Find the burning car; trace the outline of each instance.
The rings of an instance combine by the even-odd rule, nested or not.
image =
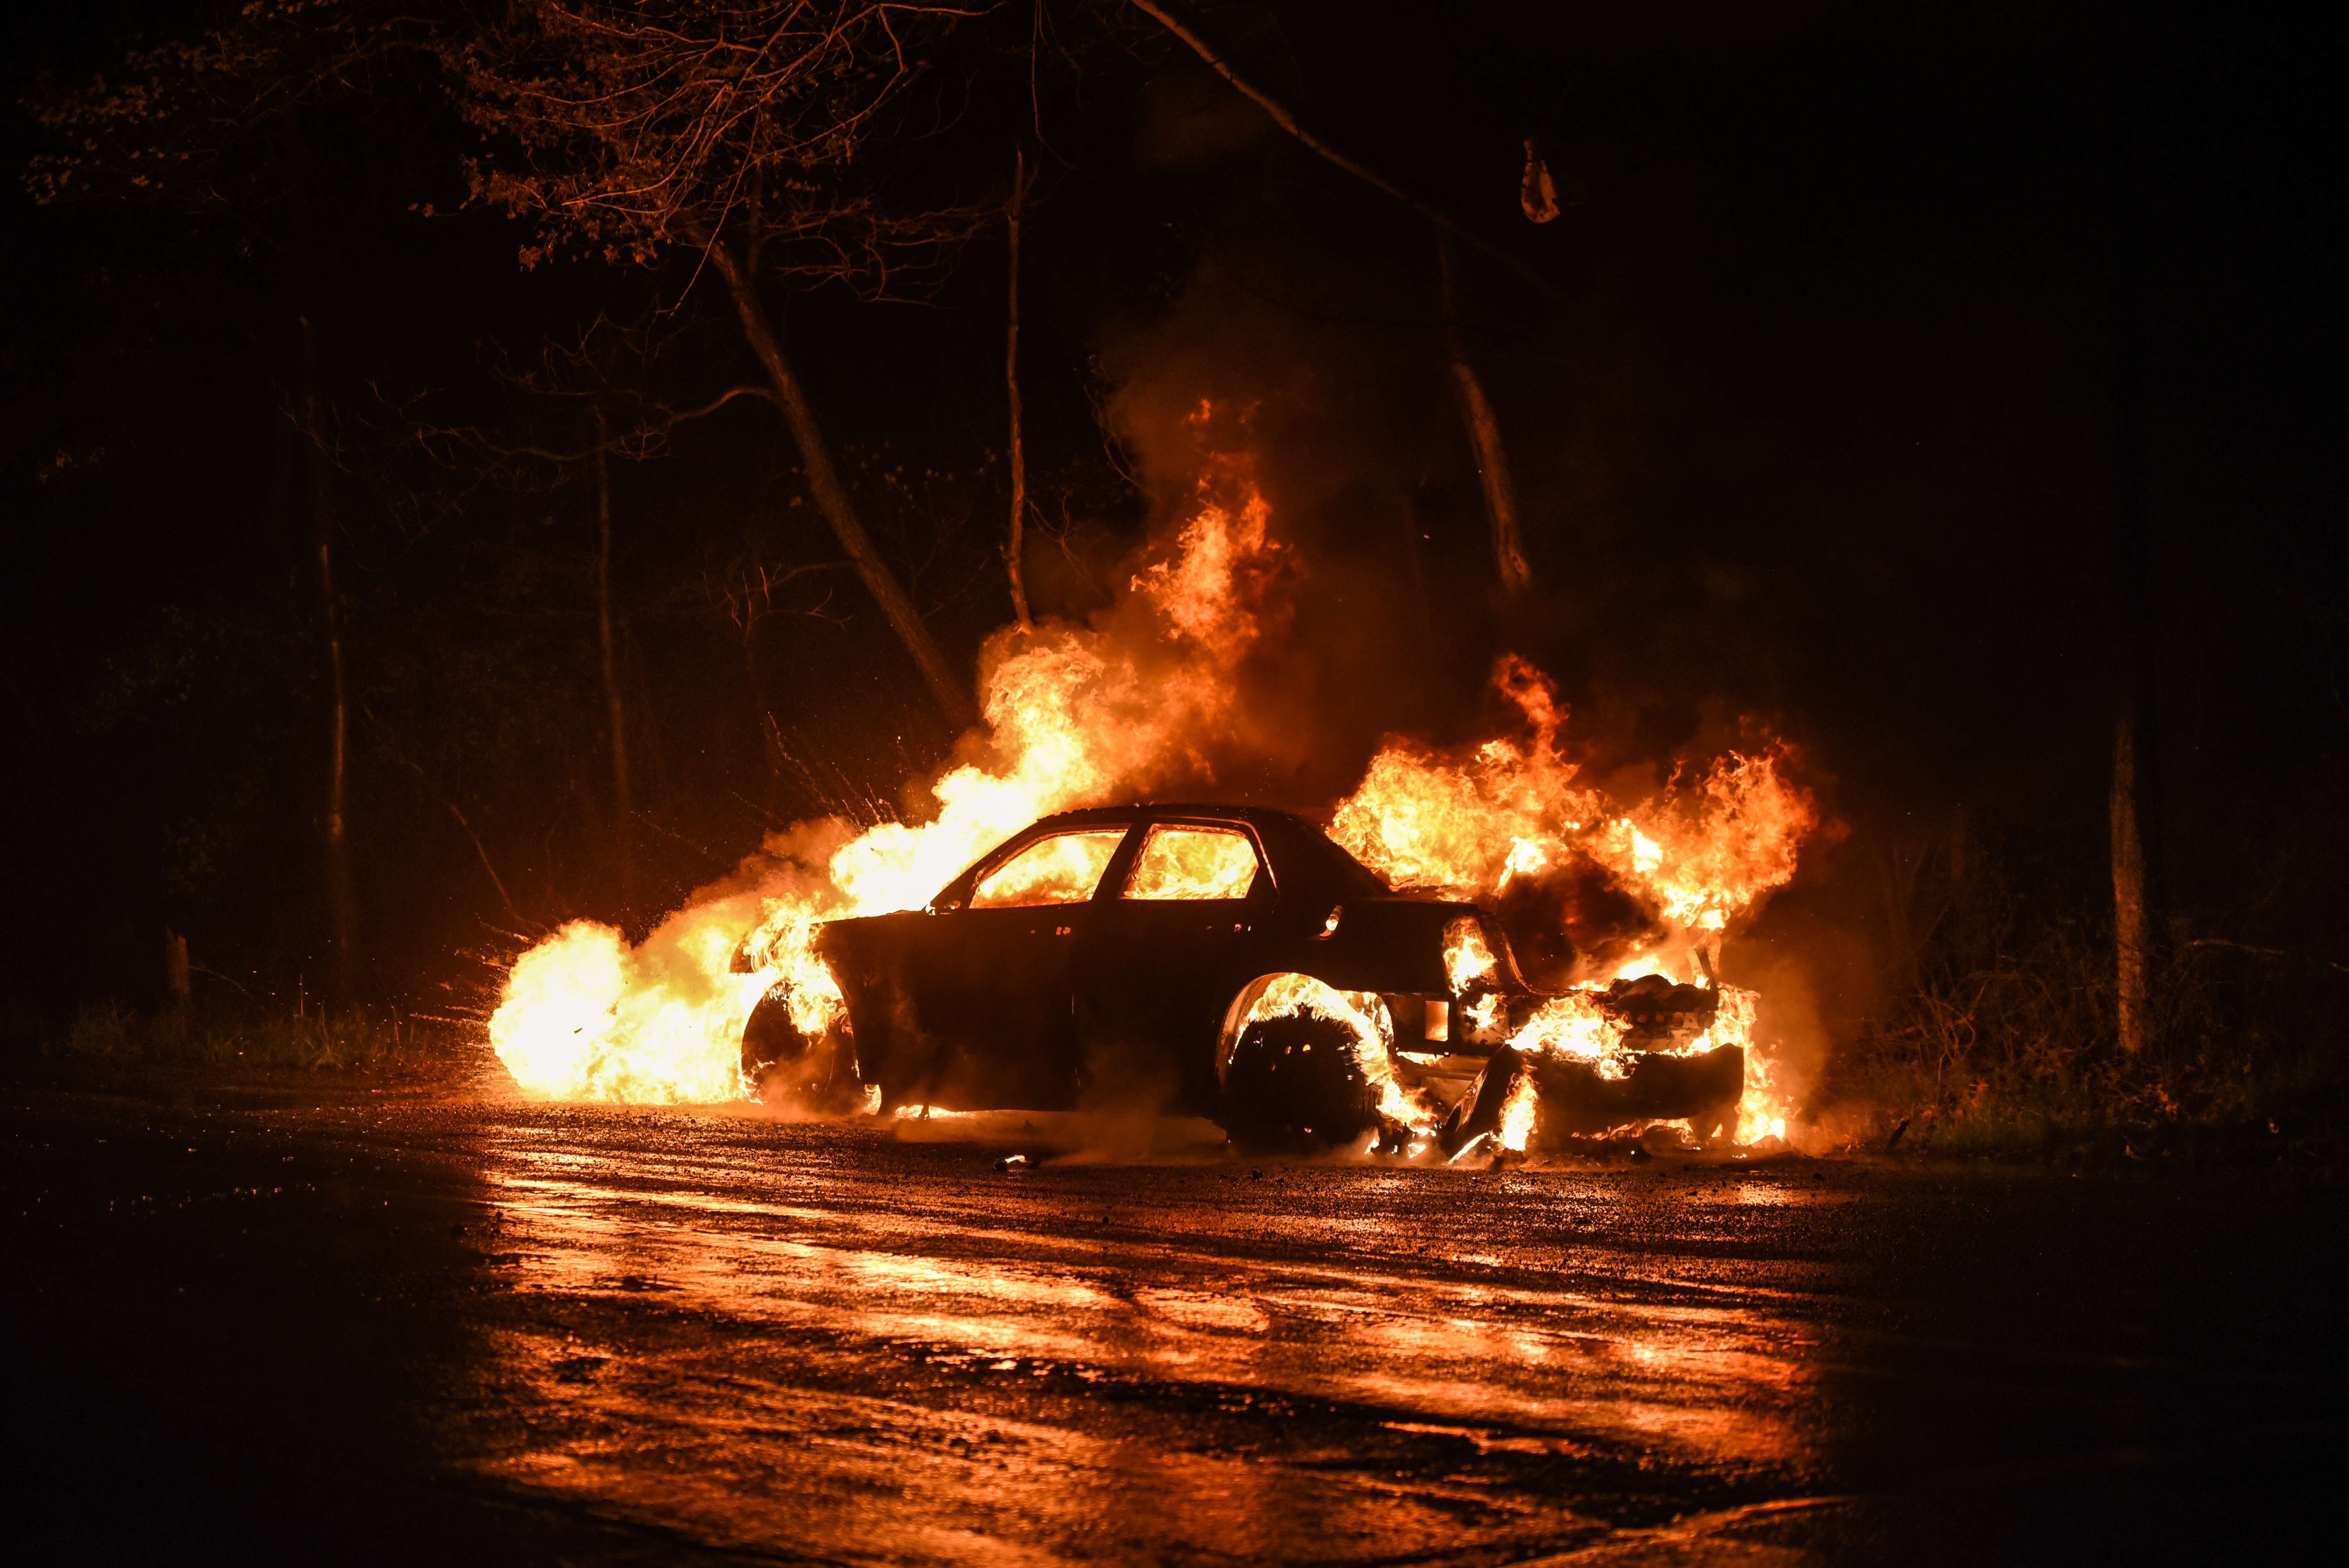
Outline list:
[[[1567,738],[1567,710],[1548,676],[1515,653],[1495,660],[1488,733],[1454,743],[1388,735],[1325,826],[1278,811],[1185,803],[1069,810],[1167,779],[1211,777],[1220,751],[1243,769],[1256,722],[1239,723],[1250,671],[1288,624],[1296,552],[1278,538],[1247,449],[1212,439],[1203,403],[1198,487],[1178,526],[1138,554],[1117,604],[1084,621],[1006,627],[981,652],[984,728],[958,740],[952,763],[906,792],[907,815],[857,812],[792,822],[632,944],[616,925],[573,919],[515,959],[488,1026],[492,1047],[523,1090],[563,1099],[693,1104],[781,1091],[811,1109],[1138,1107],[1206,1113],[1248,1142],[1331,1143],[1376,1129],[1391,1146],[1424,1137],[1461,1149],[1484,1134],[1516,1150],[1664,1119],[1754,1142],[1783,1134],[1795,1083],[1775,1049],[1754,1046],[1759,999],[1715,977],[1723,946],[1790,878],[1819,815],[1786,744],[1743,719],[1738,744],[1679,756],[1661,779],[1626,764],[1601,788]]]
[[[751,1013],[741,1041],[745,1074],[822,1103],[877,1092],[879,1108],[1064,1109],[1135,1100],[1213,1119],[1250,1146],[1309,1148],[1349,1142],[1374,1130],[1384,1149],[1428,1136],[1454,1152],[1489,1133],[1514,1147],[1683,1118],[1702,1140],[1734,1129],[1745,1068],[1741,1045],[1713,1043],[1726,1012],[1723,987],[1680,985],[1655,975],[1581,990],[1537,991],[1523,978],[1496,911],[1441,889],[1396,891],[1305,818],[1268,809],[1176,803],[1074,810],[1043,818],[978,859],[921,908],[830,921],[812,943],[840,996],[817,1030],[780,983]]]

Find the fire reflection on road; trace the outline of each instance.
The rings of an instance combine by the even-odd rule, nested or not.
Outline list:
[[[545,1305],[503,1347],[545,1406],[527,1449],[495,1460],[503,1474],[726,1538],[754,1539],[786,1520],[801,1550],[972,1559],[1031,1541],[1073,1554],[1154,1541],[1174,1557],[1252,1550],[1341,1560],[1441,1541],[1450,1549],[1556,1547],[1603,1534],[1605,1525],[1557,1500],[1658,1470],[1785,1494],[1815,1467],[1805,1432],[1819,1336],[1785,1281],[1718,1287],[1641,1252],[1583,1243],[1578,1212],[1622,1206],[1621,1176],[1522,1171],[1505,1178],[1372,1167],[1074,1166],[1016,1179],[992,1174],[980,1150],[931,1145],[905,1170],[906,1150],[877,1139],[783,1151],[775,1128],[741,1119],[679,1120],[657,1145],[553,1146],[523,1126],[493,1140],[487,1172],[520,1291]],[[1675,1202],[1683,1237],[1728,1233],[1762,1185]],[[821,1500],[885,1495],[887,1507],[839,1513]]]
[[[674,1561],[713,1551],[857,1562],[1720,1563],[2237,1560],[2321,1528],[2344,1368],[2325,1237],[2342,1229],[2338,1192],[1801,1159],[1483,1171],[1358,1164],[1061,1162],[997,1173],[1001,1143],[902,1140],[875,1127],[390,1097],[367,1088],[342,1104],[167,1107],[125,1095],[34,1090],[6,1111],[21,1187],[18,1384],[36,1446],[25,1472],[142,1557],[190,1539],[253,1542],[256,1521],[277,1521],[285,1555],[314,1555],[320,1531],[403,1561],[505,1541],[520,1560]]]

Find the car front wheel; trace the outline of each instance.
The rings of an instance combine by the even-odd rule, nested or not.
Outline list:
[[[769,1101],[789,1100],[811,1110],[832,1112],[854,1109],[863,1099],[854,1046],[844,1018],[816,1035],[800,1028],[792,1016],[787,990],[778,985],[762,997],[745,1024],[741,1045],[741,1069],[756,1098]]]

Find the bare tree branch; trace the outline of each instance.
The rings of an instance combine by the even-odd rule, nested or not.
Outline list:
[[[452,440],[494,457],[509,459],[528,459],[561,466],[590,461],[605,455],[619,455],[639,459],[651,455],[651,444],[681,424],[711,415],[738,398],[747,397],[774,401],[770,388],[751,384],[730,387],[706,404],[689,409],[675,409],[655,404],[658,418],[574,450],[561,450],[527,444],[508,444],[493,440],[475,427],[411,424],[410,434],[417,441]]]
[[[538,236],[522,253],[528,266],[567,246],[645,263],[680,245],[719,273],[800,454],[802,471],[819,508],[950,723],[977,723],[977,706],[858,517],[760,291],[765,275],[842,282],[871,296],[889,295],[906,268],[936,270],[995,217],[991,206],[885,201],[870,150],[900,132],[899,108],[969,10],[884,0],[653,0],[622,9],[579,0],[514,0],[506,21],[467,34],[442,55],[466,116],[492,139],[493,159],[470,167],[472,199],[536,222]]]
[[[1319,129],[1268,85],[1209,41],[1195,20],[1169,0],[1131,0],[1137,8],[1151,15],[1235,88],[1264,109],[1281,129],[1330,162],[1419,213],[1438,229],[1502,263],[1547,297],[1555,292],[1550,283],[1528,261],[1487,238],[1438,203],[1409,189],[1398,180],[1358,154],[1341,148],[1329,133]]]
[[[1531,571],[1525,551],[1515,488],[1495,412],[1465,347],[1457,320],[1453,254],[1448,234],[1438,234],[1441,304],[1449,369],[1475,452],[1488,514],[1496,568],[1506,591],[1521,595],[1531,583]]]

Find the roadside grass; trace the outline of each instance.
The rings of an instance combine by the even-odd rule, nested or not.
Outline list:
[[[2077,1164],[2177,1163],[2242,1167],[2283,1163],[2333,1178],[2349,1172],[2349,972],[2323,956],[2328,933],[2302,923],[2297,947],[2246,935],[2243,908],[2176,910],[2152,967],[2150,1045],[2134,1055],[2119,1048],[2109,885],[2095,857],[2057,858],[2046,835],[1969,840],[1964,821],[1879,865],[1892,972],[1883,1008],[1835,1058],[1815,1094],[1812,1112],[1861,1148],[2039,1160]]]
[[[465,1027],[444,1020],[359,1006],[330,1008],[305,1002],[292,1011],[254,1004],[229,1006],[186,1003],[149,1010],[106,999],[84,1005],[64,1029],[47,1032],[41,1041],[42,1054],[114,1061],[244,1069],[348,1070],[419,1077],[445,1077],[473,1067],[481,1052]]]

